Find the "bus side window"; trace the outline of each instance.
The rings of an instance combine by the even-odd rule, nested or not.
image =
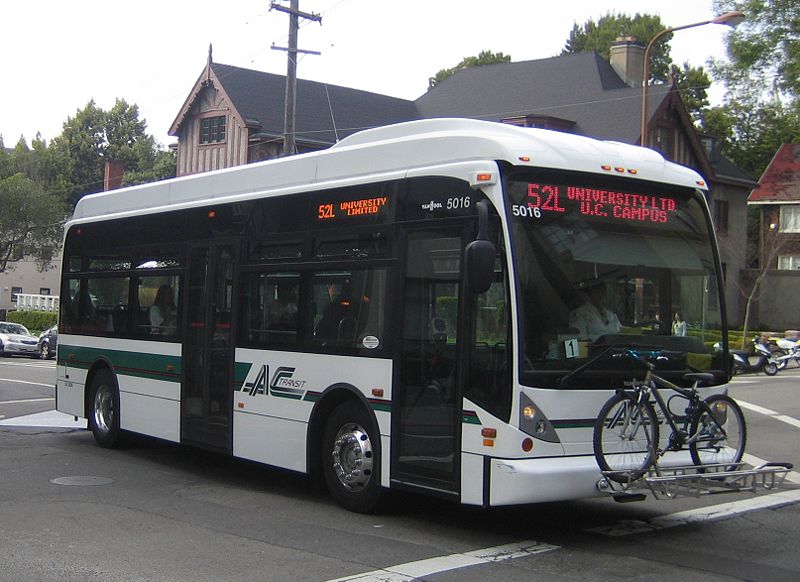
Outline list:
[[[384,339],[383,335],[385,312],[384,306],[386,290],[387,269],[363,269],[348,271],[332,271],[315,273],[312,280],[312,290],[314,319],[313,334],[310,344],[322,348],[325,352],[365,353],[383,346]]]
[[[138,279],[138,291],[135,298],[136,302],[132,304],[132,309],[135,309],[134,318],[137,333],[150,336],[173,337],[177,334],[179,313],[178,302],[180,295],[180,284],[178,276],[143,276]]]
[[[246,343],[254,346],[277,349],[298,346],[299,342],[298,330],[300,319],[300,274],[295,272],[280,272],[276,273],[248,273],[244,275],[241,299],[242,340]]]

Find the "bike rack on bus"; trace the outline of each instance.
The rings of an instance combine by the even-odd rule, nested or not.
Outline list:
[[[781,462],[768,462],[756,467],[741,462],[736,464],[729,463],[701,465],[692,465],[661,468],[656,465],[645,475],[637,479],[624,483],[615,482],[608,478],[609,473],[619,474],[605,470],[602,488],[609,492],[617,502],[641,501],[646,498],[645,491],[649,490],[656,499],[674,499],[680,497],[698,497],[726,493],[746,492],[757,493],[780,489],[793,467],[793,463]]]

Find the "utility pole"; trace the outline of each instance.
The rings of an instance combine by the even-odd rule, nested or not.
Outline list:
[[[315,51],[299,50],[297,46],[299,23],[300,18],[315,21],[321,23],[321,16],[299,11],[299,0],[291,0],[288,8],[275,2],[271,2],[270,8],[289,14],[290,18],[288,47],[278,47],[273,44],[272,49],[286,51],[288,60],[286,81],[283,155],[287,156],[295,153],[296,142],[295,137],[297,72],[297,53],[318,55],[322,53]]]

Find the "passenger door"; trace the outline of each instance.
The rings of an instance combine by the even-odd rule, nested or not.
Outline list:
[[[462,298],[461,266],[465,237],[462,228],[436,228],[409,229],[406,239],[406,261],[403,304],[404,308],[397,382],[394,392],[395,404],[393,455],[393,478],[399,481],[444,491],[457,493],[460,440],[461,396],[461,373],[458,366],[462,331],[459,327],[459,315]]]
[[[232,450],[232,370],[233,364],[232,317],[235,253],[235,245],[227,243],[213,243],[190,248],[187,294],[187,327],[183,347],[184,374],[181,433],[182,441],[228,452]]]

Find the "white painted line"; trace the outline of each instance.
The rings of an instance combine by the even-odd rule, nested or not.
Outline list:
[[[758,467],[767,463],[767,461],[754,456],[747,453],[743,453],[742,461],[754,467]],[[786,480],[793,483],[800,484],[800,474],[796,471],[791,471],[786,475]]]
[[[631,520],[624,520],[614,525],[588,529],[588,531],[614,537],[645,533],[698,522],[705,522],[726,519],[750,511],[777,507],[800,502],[800,490],[789,490],[738,501],[674,513],[654,518],[647,521]]]
[[[36,427],[47,428],[86,428],[86,419],[80,419],[76,422],[73,416],[53,410],[46,412],[10,418],[4,420],[0,420],[0,426]]]
[[[800,428],[800,420],[794,418],[780,413],[776,411],[757,405],[742,401],[737,399],[737,403],[743,408],[763,415],[770,416],[774,418],[797,428]]]
[[[657,517],[646,521],[636,520],[622,520],[615,524],[587,529],[587,531],[607,536],[614,537],[645,533],[698,522],[722,520],[751,511],[776,507],[800,502],[800,488],[753,497],[738,501],[698,508]],[[742,460],[750,465],[756,467],[764,465],[767,461],[745,453]],[[790,471],[785,480],[795,483],[800,483],[800,472]]]
[[[0,401],[0,405],[11,404],[29,403],[49,401],[53,401],[56,399],[52,397],[45,397],[43,398],[27,399],[4,401]]]
[[[21,380],[4,378],[0,378],[0,382],[6,382],[23,384],[39,386],[47,387],[51,387],[51,388],[55,386],[55,381],[52,383],[42,383],[26,381]]]
[[[558,549],[558,546],[531,541],[525,541],[517,543],[416,561],[389,567],[383,569],[328,581],[329,582],[407,582],[442,572],[453,570],[486,563],[490,563],[529,556]]]

